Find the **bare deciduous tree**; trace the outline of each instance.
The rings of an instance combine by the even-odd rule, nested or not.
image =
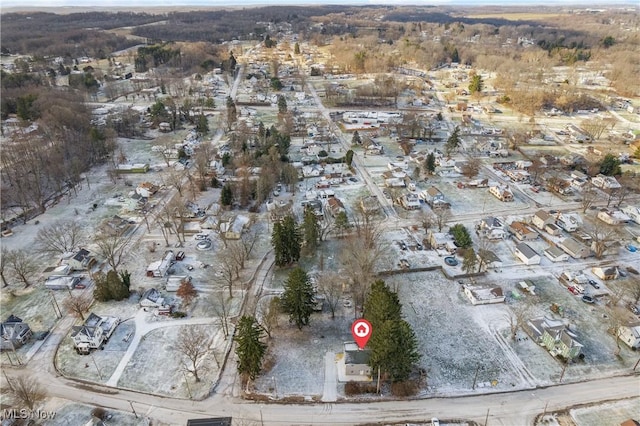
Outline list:
[[[19,376],[12,378],[9,382],[9,393],[13,402],[17,406],[23,406],[32,410],[46,399],[47,393],[35,378],[30,376]]]
[[[8,251],[4,245],[0,249],[0,279],[2,280],[2,284],[3,288],[8,286],[9,285],[5,275],[7,269],[8,263]]]
[[[471,179],[477,176],[482,166],[482,163],[479,158],[475,157],[471,157],[462,167],[462,174],[467,178]]]
[[[188,362],[185,362],[185,369],[193,374],[196,382],[200,382],[200,377],[198,376],[199,362],[208,352],[209,342],[210,338],[204,329],[196,326],[187,326],[178,336],[176,341],[172,346],[172,350],[184,356]]]
[[[599,220],[595,220],[592,226],[585,226],[584,230],[591,238],[591,247],[597,259],[601,259],[604,255],[609,245],[616,240],[616,228],[606,224]]]
[[[71,313],[78,316],[84,321],[85,320],[84,313],[88,311],[93,302],[93,297],[88,293],[86,294],[82,294],[78,296],[70,295],[63,301],[63,306]]]
[[[451,217],[451,213],[449,209],[445,208],[437,208],[433,210],[436,222],[436,224],[438,227],[439,232],[442,232],[442,230],[448,221]]]
[[[318,282],[319,292],[324,295],[333,319],[335,319],[335,313],[343,294],[343,285],[337,273],[333,272],[328,272],[321,274],[318,278]]]
[[[387,254],[389,246],[382,241],[379,241],[372,246],[369,244],[365,235],[359,236],[355,235],[344,239],[340,254],[340,259],[350,283],[351,289],[353,293],[356,306],[362,308],[371,284],[374,280],[376,269],[376,265],[380,263]]]
[[[60,221],[51,225],[44,227],[39,230],[35,239],[35,243],[37,251],[42,254],[59,255],[66,253],[71,252],[82,243],[84,236],[83,226],[76,221]]]
[[[272,336],[272,332],[278,327],[279,323],[279,317],[281,313],[281,299],[278,297],[274,297],[270,299],[269,303],[262,314],[262,316],[260,324],[263,328],[270,339]]]
[[[117,268],[121,264],[125,254],[132,241],[132,234],[127,232],[119,234],[100,234],[94,241],[97,247],[96,252],[107,261],[109,265],[114,271],[118,272]]]
[[[517,305],[512,307],[511,312],[505,315],[509,323],[510,332],[512,340],[516,340],[518,330],[522,329],[525,324],[530,316],[530,307],[527,303],[522,305]]]
[[[587,183],[582,190],[581,194],[582,198],[581,205],[582,203],[583,214],[597,201],[599,197],[599,193],[591,183]]]
[[[229,323],[231,304],[231,297],[227,297],[223,291],[219,291],[214,293],[211,301],[213,310],[216,315],[220,317],[223,333],[226,340],[230,334],[229,327]]]
[[[37,272],[38,266],[33,256],[24,250],[11,250],[6,253],[6,260],[8,268],[12,278],[24,284],[25,288],[29,287],[31,285],[31,281],[35,276]]]

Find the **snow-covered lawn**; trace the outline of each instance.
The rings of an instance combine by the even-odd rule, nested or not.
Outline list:
[[[586,407],[573,409],[569,411],[572,418],[578,426],[618,425],[629,419],[640,419],[640,397],[627,400],[619,401]]]
[[[55,426],[82,425],[93,424],[97,419],[90,414],[95,407],[81,404],[64,402],[63,405],[59,405],[52,409],[48,407],[45,409],[55,411],[55,415],[53,419],[47,420],[41,424],[48,426]],[[112,416],[105,424],[124,426],[139,426],[148,425],[148,419],[143,416],[136,418],[133,414],[115,410],[107,410],[108,415]]]
[[[118,383],[119,387],[181,398],[189,398],[200,399],[208,395],[219,373],[218,362],[222,363],[225,351],[230,343],[230,338],[225,341],[221,327],[217,325],[191,325],[187,327],[200,328],[206,330],[212,340],[208,343],[211,349],[199,362],[198,374],[201,381],[195,382],[193,375],[185,370],[183,362],[185,358],[172,349],[172,345],[176,342],[180,332],[187,326],[161,328],[150,332],[144,336],[131,360],[125,369]]]

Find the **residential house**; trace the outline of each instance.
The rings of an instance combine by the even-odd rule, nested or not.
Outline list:
[[[541,230],[545,229],[545,226],[549,224],[553,224],[555,221],[554,217],[549,213],[543,210],[538,210],[533,216],[532,220],[532,224]]]
[[[12,314],[0,325],[1,342],[0,340],[0,350],[14,350],[25,344],[32,336],[32,332],[28,324],[18,317]]]
[[[514,252],[515,256],[526,265],[536,265],[540,264],[541,260],[540,255],[527,244],[523,242],[517,245]]]
[[[610,225],[620,225],[626,223],[630,221],[630,217],[625,214],[621,211],[605,209],[601,209],[597,214],[597,218],[606,223]]]
[[[518,240],[523,241],[527,241],[534,240],[538,238],[538,233],[532,229],[524,222],[514,221],[509,226],[509,231],[514,235],[515,235]]]
[[[551,319],[544,317],[528,320],[524,330],[539,344],[544,347],[554,356],[559,356],[567,360],[573,359],[579,355],[583,346],[576,339],[574,334],[567,329],[562,321]]]
[[[332,217],[335,217],[342,212],[346,211],[344,207],[344,205],[340,199],[335,197],[331,197],[327,199],[326,207],[329,211]]]
[[[480,266],[481,270],[493,269],[502,267],[502,262],[500,258],[492,251],[484,249],[479,249],[476,255]]]
[[[634,322],[621,326],[618,330],[618,338],[622,341],[632,349],[640,349],[640,322]]]
[[[321,166],[316,164],[312,164],[312,165],[303,166],[302,169],[302,173],[304,178],[311,177],[317,177],[321,176],[324,172],[324,168]]]
[[[560,248],[556,246],[551,246],[544,250],[544,255],[553,262],[564,262],[569,260],[570,256]]]
[[[504,239],[506,236],[506,234],[503,223],[498,219],[490,216],[485,218],[480,221],[476,227],[477,233],[490,240],[495,240]]]
[[[463,287],[465,295],[466,295],[474,306],[487,304],[504,303],[505,297],[501,287],[497,286],[493,287],[473,286],[465,284]]]
[[[419,195],[419,197],[432,207],[437,204],[446,203],[444,195],[439,189],[434,186],[432,186],[426,190],[422,191]]]
[[[88,353],[90,349],[95,349],[101,347],[111,336],[120,322],[119,317],[101,317],[93,313],[91,313],[82,325],[72,327],[71,337],[74,343],[76,350],[83,353]]]
[[[592,178],[591,182],[595,187],[600,188],[606,191],[611,190],[616,190],[621,188],[620,184],[615,178],[611,176],[607,176],[600,174]]]
[[[89,251],[83,248],[79,250],[70,258],[65,262],[74,270],[87,270],[93,267],[93,266],[97,261],[91,254]]]
[[[372,213],[376,212],[380,209],[380,205],[376,196],[365,196],[360,199],[360,206],[362,209],[364,213]]]
[[[591,250],[586,246],[580,243],[573,238],[569,237],[561,241],[557,246],[575,259],[580,259],[588,257],[591,255]]]
[[[430,230],[428,236],[428,240],[431,247],[436,250],[442,250],[448,253],[455,253],[457,249],[454,243],[453,237],[447,233],[433,232],[435,231]]]
[[[556,217],[556,222],[555,220],[556,225],[562,229],[567,232],[574,232],[579,228],[582,223],[582,221],[579,215],[572,213],[564,213],[560,212]]]
[[[500,185],[492,186],[489,188],[489,192],[501,201],[506,202],[510,202],[514,200],[513,194],[508,186]]]
[[[175,260],[175,256],[173,250],[167,250],[164,254],[162,259],[157,261],[152,262],[147,268],[146,275],[149,277],[161,277],[165,276],[168,270],[172,264]]]
[[[156,194],[159,189],[159,187],[149,182],[144,182],[139,184],[136,188],[135,192],[142,197],[147,198],[148,198]]]
[[[629,217],[631,221],[635,222],[636,224],[640,224],[640,207],[628,205],[622,208],[621,211]]]
[[[603,280],[616,280],[619,276],[619,272],[617,266],[609,266],[607,267],[592,267],[591,269],[594,275]]]
[[[63,275],[52,275],[47,277],[45,281],[45,288],[52,290],[70,290],[74,288],[80,281],[80,277],[75,276]]]
[[[368,363],[371,354],[369,350],[360,350],[356,344],[352,342],[344,342],[344,352],[345,374],[347,376],[358,376],[371,377],[371,368]]]
[[[406,193],[400,197],[400,204],[407,210],[415,210],[420,209],[420,201],[417,194],[411,193]]]
[[[131,228],[133,224],[119,216],[115,214],[113,217],[103,222],[101,228],[106,234],[111,235],[122,235],[125,233]]]
[[[553,236],[557,236],[561,234],[563,230],[553,223],[550,223],[546,225],[545,224],[544,231]]]
[[[142,307],[147,307],[158,308],[164,306],[164,299],[161,295],[158,290],[154,288],[150,288],[145,291],[140,299],[139,304]]]
[[[227,222],[225,222],[221,228],[221,231],[224,232],[225,238],[229,240],[236,240],[240,239],[243,232],[247,226],[250,222],[250,217],[243,215],[239,215]]]

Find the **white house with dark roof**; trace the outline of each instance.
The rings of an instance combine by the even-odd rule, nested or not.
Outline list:
[[[140,299],[139,303],[141,307],[147,307],[158,308],[163,306],[165,299],[161,295],[158,290],[154,288],[150,288],[145,291]]]
[[[81,352],[88,353],[89,349],[94,349],[98,348],[111,337],[120,321],[119,317],[100,317],[92,312],[81,326],[72,326],[71,337],[77,350]]]
[[[88,250],[82,248],[73,254],[71,258],[67,259],[66,263],[74,270],[87,270],[91,268],[97,261],[91,254]]]
[[[504,303],[505,297],[502,288],[498,286],[493,287],[473,286],[464,284],[463,289],[464,287],[464,293],[474,306],[477,305],[489,304]]]
[[[536,265],[540,264],[541,260],[540,255],[527,244],[523,242],[517,245],[514,252],[515,256],[526,265]]]
[[[618,331],[618,338],[622,341],[628,346],[633,349],[640,349],[640,322],[634,322],[621,326]]]
[[[622,208],[621,209],[622,212],[629,217],[631,221],[635,222],[636,224],[640,224],[640,207],[628,205]]]
[[[554,216],[549,213],[543,210],[539,210],[533,215],[532,220],[532,224],[541,230],[545,229],[545,225],[552,224],[555,222]]]

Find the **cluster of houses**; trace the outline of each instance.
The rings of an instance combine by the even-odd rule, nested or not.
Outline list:
[[[86,249],[82,248],[74,252],[65,254],[62,258],[60,266],[45,268],[46,277],[44,281],[45,288],[52,290],[70,290],[76,288],[82,280],[82,276],[72,275],[77,271],[85,271],[90,270],[97,262],[96,258]]]

